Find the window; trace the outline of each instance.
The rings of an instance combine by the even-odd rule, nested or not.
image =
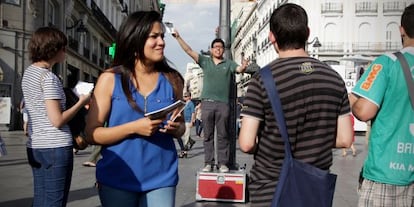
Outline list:
[[[93,35],[92,50],[92,62],[96,64],[98,63],[98,58],[97,60],[98,52],[98,41],[96,37],[94,36]]]
[[[72,27],[74,25],[74,21],[73,20],[68,18],[67,20],[66,18],[66,32],[67,36],[72,37],[74,37],[74,30],[72,29],[68,29],[68,27]]]
[[[86,33],[85,38],[84,47],[83,54],[85,58],[89,59],[90,57],[91,39],[90,41],[90,37],[91,38],[89,33]]]
[[[103,44],[104,43],[100,43],[100,58],[103,59],[105,58],[105,48]]]
[[[387,25],[386,29],[385,50],[389,51],[392,50],[396,50],[401,47],[401,42],[399,28],[399,24],[395,23],[389,23],[391,24]]]
[[[14,4],[12,5],[20,6],[20,0],[5,0],[2,2],[9,4]]]
[[[100,45],[100,53],[98,65],[101,67],[104,67],[105,59],[105,48],[102,42],[98,45]]]
[[[76,51],[78,50],[78,41],[75,37],[75,29],[66,29],[66,33],[68,37],[68,43],[70,48]],[[74,25],[74,21],[71,19],[66,19],[66,27],[70,27]]]
[[[89,82],[90,80],[90,75],[88,73],[84,72],[83,73],[83,77],[84,81]]]
[[[55,14],[56,9],[55,8],[54,4],[50,1],[48,1],[47,4],[47,22],[49,26],[51,26],[56,25]]]

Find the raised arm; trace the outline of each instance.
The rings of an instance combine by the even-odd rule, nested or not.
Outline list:
[[[182,49],[197,63],[198,63],[199,54],[196,52],[182,39],[177,30],[174,30],[174,32],[172,34],[175,38],[179,44]]]
[[[239,73],[244,73],[245,69],[246,70],[249,63],[249,61],[245,59],[243,59],[242,62],[242,64],[236,68],[236,71]]]

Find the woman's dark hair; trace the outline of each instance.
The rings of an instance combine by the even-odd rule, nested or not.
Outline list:
[[[162,22],[160,13],[153,11],[138,11],[131,14],[123,21],[117,34],[116,41],[115,54],[113,63],[113,67],[122,66],[118,67],[122,77],[122,87],[130,105],[137,111],[142,111],[133,100],[130,88],[130,80],[131,76],[136,76],[134,68],[135,68],[135,62],[136,58],[145,63],[144,47],[153,26],[157,22],[163,23]],[[165,58],[154,65],[154,69],[164,74],[174,88],[174,93],[175,99],[182,99],[182,92],[184,79],[182,77],[179,72],[169,66]]]
[[[308,20],[306,12],[301,6],[291,3],[287,3],[280,6],[272,13],[270,21],[270,30],[276,38],[279,49],[283,50],[292,49],[297,49],[304,48],[307,41],[309,35],[308,24]]]
[[[404,11],[401,18],[401,25],[404,29],[409,38],[414,38],[414,4],[410,4],[412,5],[407,6]]]
[[[32,62],[44,61],[48,61],[55,57],[60,50],[66,47],[67,43],[67,38],[65,34],[57,28],[51,27],[43,27],[37,29],[33,34],[31,39],[28,45]]]

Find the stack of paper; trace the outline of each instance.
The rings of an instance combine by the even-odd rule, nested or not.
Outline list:
[[[94,85],[95,84],[86,82],[80,81],[79,80],[77,84],[73,89],[73,91],[77,96],[84,95],[91,93],[92,89],[93,91],[94,86]]]
[[[170,105],[155,111],[147,113],[143,116],[149,117],[152,120],[164,118],[165,117],[176,109],[179,108],[179,112],[181,113],[186,104],[187,103],[181,100],[179,100],[174,103]],[[173,117],[173,121],[174,121],[176,117]]]

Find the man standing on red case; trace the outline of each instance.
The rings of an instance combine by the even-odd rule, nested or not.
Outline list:
[[[205,172],[209,172],[213,170],[214,161],[214,130],[217,129],[217,159],[219,167],[219,171],[223,173],[229,171],[228,165],[229,159],[229,139],[228,135],[229,101],[230,81],[233,74],[237,72],[241,73],[245,71],[247,67],[248,61],[244,60],[241,66],[231,60],[224,58],[225,44],[222,39],[216,39],[212,41],[210,50],[211,56],[209,57],[201,55],[196,52],[184,41],[175,29],[172,34],[185,52],[200,66],[203,71],[204,76],[203,81],[203,88],[201,96],[202,102],[202,118],[204,125],[204,141],[205,165],[202,171]]]

